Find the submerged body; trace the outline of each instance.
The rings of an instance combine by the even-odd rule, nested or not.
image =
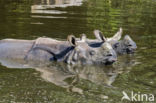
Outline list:
[[[77,42],[74,36],[69,36],[68,39],[68,41],[59,41],[54,39],[48,38],[39,38],[35,40],[24,40],[8,39],[0,40],[0,58],[4,58],[23,59],[27,61],[42,61],[44,62],[49,61],[64,62],[70,64],[111,64],[117,60],[116,53],[115,55],[113,50],[108,43],[104,43],[101,47],[97,48],[93,48],[88,46],[86,43],[82,42]],[[105,52],[102,51],[104,50]]]

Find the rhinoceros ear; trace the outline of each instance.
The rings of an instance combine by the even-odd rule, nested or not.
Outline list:
[[[118,32],[111,38],[109,39],[114,40],[116,40],[117,41],[121,39],[122,33],[123,31],[121,27]]]
[[[73,46],[77,46],[77,42],[75,36],[74,35],[70,35],[67,37],[67,41],[69,41],[69,43]]]
[[[85,42],[87,38],[85,34],[81,34],[80,40],[83,42]]]
[[[129,35],[125,35],[124,40],[132,40],[130,36]]]
[[[105,42],[106,40],[106,39],[103,35],[103,33],[99,30],[94,30],[94,32],[93,32],[96,38],[101,41]]]

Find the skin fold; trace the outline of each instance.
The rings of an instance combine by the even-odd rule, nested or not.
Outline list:
[[[35,40],[24,40],[10,39],[6,39],[0,40],[0,58],[4,58],[23,59],[26,61],[42,61],[46,62],[50,61],[59,62],[65,62],[65,63],[74,65],[77,64],[103,64],[105,65],[114,63],[117,59],[116,53],[115,52],[109,43],[106,42],[101,45],[101,46],[97,48],[91,47],[86,43],[84,42],[78,42],[76,39],[73,35],[69,35],[71,36],[68,36],[67,41],[61,41],[49,38],[42,38],[42,37]]]

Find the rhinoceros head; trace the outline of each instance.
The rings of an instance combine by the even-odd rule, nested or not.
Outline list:
[[[123,38],[122,43],[124,47],[124,49],[125,49],[127,53],[133,53],[136,49],[137,48],[136,44],[131,38],[129,35],[125,35],[124,40]]]
[[[80,42],[76,41],[76,38],[72,35],[68,37],[68,40],[70,43],[74,48],[75,49],[71,52],[67,62],[69,62],[73,64],[76,62],[79,62],[83,64],[111,64],[117,60],[116,54],[112,47],[108,42],[104,43],[99,47],[93,48],[95,47],[91,47],[85,42]]]
[[[131,36],[126,35],[123,40],[120,40],[122,36],[122,33],[123,31],[121,27],[118,32],[112,37],[110,38],[106,38],[102,35],[101,31],[97,30],[94,31],[94,34],[96,38],[100,41],[101,40],[103,40],[103,38],[112,45],[113,49],[119,54],[129,53],[127,54],[132,53],[133,53],[137,47],[135,42],[129,37]]]

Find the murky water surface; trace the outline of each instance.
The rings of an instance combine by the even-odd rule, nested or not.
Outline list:
[[[129,34],[137,44],[138,48],[136,53],[133,55],[124,55],[118,57],[118,62],[111,66],[97,66],[71,67],[64,64],[59,64],[53,63],[47,64],[41,63],[38,66],[38,63],[26,64],[20,60],[0,60],[1,63],[0,68],[0,103],[81,103],[121,103],[122,91],[124,91],[129,94],[133,91],[136,93],[151,94],[155,95],[156,100],[156,0],[82,0],[0,0],[0,39],[10,38],[21,39],[35,39],[38,37],[45,36],[53,38],[65,39],[69,34],[73,34],[78,37],[79,37],[81,33],[85,33],[90,38],[94,38],[93,33],[92,33],[94,29],[98,29],[102,31],[106,37],[110,37],[116,33],[121,26],[124,30],[123,34]],[[123,103],[129,103],[126,99]]]

